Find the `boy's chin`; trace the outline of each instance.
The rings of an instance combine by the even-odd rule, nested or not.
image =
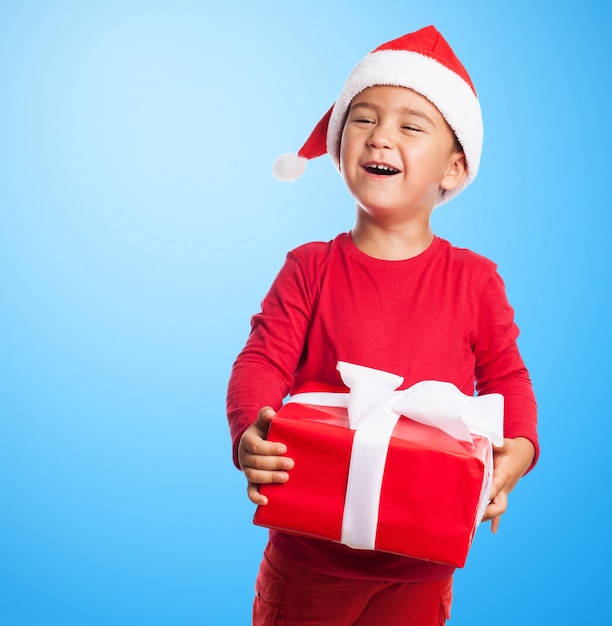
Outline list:
[[[371,223],[381,222],[381,224],[396,220],[399,222],[408,222],[414,220],[420,223],[429,220],[436,206],[436,200],[432,198],[428,201],[424,201],[420,203],[403,205],[397,202],[385,202],[384,200],[374,201],[363,201],[355,198],[357,214],[357,220],[365,220]]]

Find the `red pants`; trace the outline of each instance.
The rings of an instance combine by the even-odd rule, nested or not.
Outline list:
[[[452,596],[452,577],[437,581],[420,583],[410,583],[364,580],[349,580],[321,574],[304,567],[286,557],[268,543],[265,551],[256,582],[256,595],[253,607],[253,626],[443,626],[450,615]]]

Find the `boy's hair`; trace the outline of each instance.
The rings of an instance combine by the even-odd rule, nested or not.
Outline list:
[[[464,182],[455,190],[443,192],[437,206],[441,205],[457,195],[475,179],[478,170],[482,148],[483,130],[481,111],[476,91],[466,70],[443,37],[434,26],[429,26],[381,45],[359,62],[352,71],[336,101],[319,122],[305,143],[296,155],[290,153],[282,155],[275,162],[273,172],[277,179],[291,182],[301,176],[308,160],[327,153],[339,170],[340,144],[341,134],[348,109],[353,98],[366,88],[377,85],[388,85],[406,87],[424,96],[437,107],[449,125],[465,155],[468,173]]]

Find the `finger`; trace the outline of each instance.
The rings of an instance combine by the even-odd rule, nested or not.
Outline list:
[[[493,518],[491,522],[491,530],[493,534],[496,534],[498,531],[501,518],[501,516],[496,516],[498,517]]]
[[[260,493],[260,486],[263,484],[281,484],[285,482],[289,479],[289,474],[285,472],[265,472],[248,470],[244,472],[248,480],[247,487],[247,495],[252,502],[258,505],[264,505],[268,503],[268,498],[264,495]]]
[[[510,441],[508,438],[504,438],[501,446],[498,446],[493,443],[492,442],[492,447],[494,452],[503,452],[507,451]]]
[[[258,456],[263,458],[272,457],[280,457],[287,453],[287,446],[279,442],[269,441],[261,438],[253,433],[245,434],[240,443],[245,455],[245,461],[247,456]]]
[[[247,485],[247,494],[250,501],[259,506],[268,504],[268,498],[264,495],[260,493],[258,485],[250,482]]]
[[[286,446],[279,442],[269,441],[264,438],[265,434],[254,425],[252,425],[245,431],[240,440],[238,450],[239,459],[242,467],[246,465],[250,465],[254,456],[271,457],[276,457],[286,454],[287,450]]]
[[[242,470],[250,469],[261,470],[272,472],[276,470],[282,470],[287,471],[293,469],[295,462],[290,458],[286,456],[276,456],[272,454],[250,454],[246,451],[243,457]]]
[[[491,487],[489,498],[492,502],[496,498],[498,494],[505,490],[506,485],[508,480],[507,472],[506,472],[498,467],[494,472]]]
[[[258,429],[266,433],[272,420],[276,414],[272,407],[266,406],[260,409],[256,420],[254,424]]]
[[[496,518],[499,518],[507,509],[508,500],[506,492],[499,492],[494,499],[492,499],[486,509],[483,517],[483,521],[492,521]],[[499,522],[496,523],[499,525]]]
[[[263,484],[286,483],[289,479],[289,474],[285,471],[277,471],[260,470],[248,467],[243,470],[248,482],[261,485]]]
[[[280,455],[285,454],[287,450],[285,445],[278,442],[267,441],[267,437],[271,421],[276,415],[275,411],[270,407],[263,407],[259,412],[256,420],[243,434],[240,444],[248,449],[248,451],[254,454],[265,455]]]
[[[248,441],[251,448],[260,440],[265,440],[267,436],[271,420],[275,415],[275,413],[271,407],[264,407],[259,411],[257,419],[244,431],[240,441],[240,445],[244,445]]]

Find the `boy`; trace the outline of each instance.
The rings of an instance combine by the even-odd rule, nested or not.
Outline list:
[[[482,140],[480,107],[469,75],[433,25],[378,47],[355,67],[334,105],[321,120],[296,157],[285,155],[275,165],[275,175],[288,181],[301,174],[307,160],[329,152],[357,205],[355,227],[327,243],[310,243],[291,251],[253,321],[247,344],[234,363],[228,390],[228,417],[233,440],[235,462],[248,480],[248,498],[258,506],[268,503],[258,485],[289,481],[294,461],[286,456],[283,442],[266,441],[269,423],[287,395],[308,381],[341,386],[336,364],[345,361],[404,376],[403,389],[425,379],[452,382],[465,394],[501,393],[505,403],[504,446],[495,450],[493,486],[485,516],[496,533],[510,491],[537,460],[536,406],[530,379],[516,346],[517,331],[501,280],[492,262],[467,250],[455,248],[433,234],[429,221],[434,208],[461,192],[477,176]],[[355,550],[340,544],[271,530],[256,584],[253,620],[254,625],[295,624],[350,626],[410,624],[425,626],[444,624],[450,616],[453,567],[375,551]]]

